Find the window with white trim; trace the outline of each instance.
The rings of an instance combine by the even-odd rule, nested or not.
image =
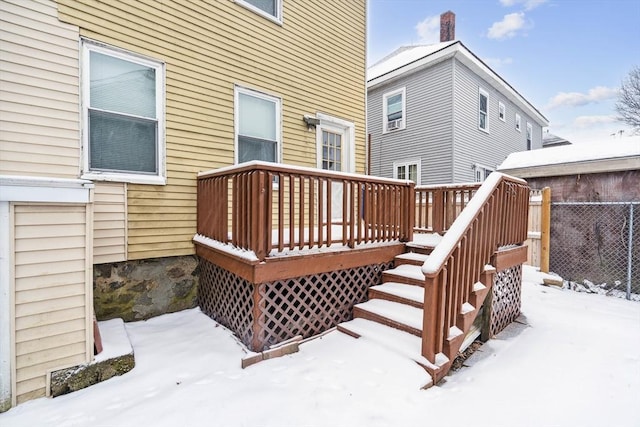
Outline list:
[[[282,0],[234,0],[239,4],[265,17],[278,23],[282,23]]]
[[[506,121],[506,109],[505,104],[499,101],[498,105],[499,119],[504,122]]]
[[[482,165],[478,164],[474,164],[473,168],[474,170],[474,178],[475,182],[484,182],[494,170],[495,169]]]
[[[478,125],[479,129],[488,132],[489,126],[488,106],[489,104],[489,94],[481,88],[479,89],[478,116]]]
[[[242,163],[257,160],[272,162],[279,162],[281,126],[281,99],[276,97],[252,90],[235,86],[235,125],[236,147],[236,163]]]
[[[405,87],[383,94],[383,133],[404,129],[406,126],[406,88]]]
[[[532,148],[532,125],[528,122],[527,121],[526,128],[526,134],[527,150],[531,150]]]
[[[421,175],[420,171],[420,167],[421,163],[420,159],[414,159],[416,160],[402,161],[393,163],[393,176],[395,179],[408,180],[412,181],[418,185],[420,184]]]
[[[98,180],[104,179],[136,183],[165,184],[164,101],[164,63],[86,40],[82,40],[83,65],[82,70],[82,98],[84,163],[83,178]]]
[[[515,116],[515,129],[519,132],[521,132],[521,117],[520,115],[516,113]]]

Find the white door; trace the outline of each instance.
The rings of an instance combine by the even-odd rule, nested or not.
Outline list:
[[[322,169],[340,172],[353,172],[353,138],[354,128],[352,123],[319,114],[320,123],[317,128],[318,162],[318,167]],[[331,223],[341,223],[343,219],[343,184],[340,182],[332,182],[331,191]],[[325,216],[322,220],[326,223],[327,221],[325,208]]]

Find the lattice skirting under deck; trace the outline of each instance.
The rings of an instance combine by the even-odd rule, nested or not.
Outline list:
[[[493,336],[501,331],[519,316],[521,307],[522,264],[520,264],[497,272],[494,279],[491,312],[490,336]]]
[[[199,303],[202,311],[215,320],[233,330],[241,341],[254,351],[262,351],[270,346],[299,335],[305,338],[315,335],[352,318],[352,309],[355,304],[366,301],[368,288],[381,283],[382,271],[393,267],[393,262],[365,266],[258,284],[253,284],[201,258],[201,273],[199,289]],[[254,310],[254,301],[257,301],[258,309]]]

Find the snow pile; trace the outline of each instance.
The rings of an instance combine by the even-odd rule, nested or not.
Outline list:
[[[363,339],[358,340],[336,331],[302,344],[298,353],[262,362],[242,370],[239,362],[246,352],[228,330],[218,325],[196,309],[184,311],[126,325],[136,356],[136,366],[131,372],[79,391],[53,399],[43,398],[28,402],[0,415],[1,426],[173,426],[313,426],[344,425],[370,427],[381,426],[467,425],[480,426],[639,426],[640,414],[637,398],[640,390],[640,304],[615,298],[577,293],[540,285],[542,278],[533,268],[524,266],[522,317],[482,347],[464,363],[473,366],[460,369],[438,386],[425,390],[418,388],[429,381],[426,372],[406,356]]]

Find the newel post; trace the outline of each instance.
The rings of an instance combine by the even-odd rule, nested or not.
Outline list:
[[[433,213],[433,231],[441,234],[444,230],[444,193],[445,193],[443,189],[436,189],[433,193],[433,207],[432,205]]]
[[[260,261],[264,260],[269,253],[267,233],[271,233],[270,227],[267,226],[267,219],[269,216],[267,213],[267,199],[270,195],[268,185],[272,185],[268,182],[266,171],[259,170],[252,173],[250,183],[250,196],[251,200],[250,219],[250,249],[254,251],[257,257]]]
[[[412,181],[408,186],[404,188],[403,194],[405,195],[405,199],[403,205],[407,207],[404,219],[403,224],[402,234],[400,240],[403,241],[408,241],[412,240],[413,236],[413,232],[415,224],[415,214],[416,206],[415,185]]]

